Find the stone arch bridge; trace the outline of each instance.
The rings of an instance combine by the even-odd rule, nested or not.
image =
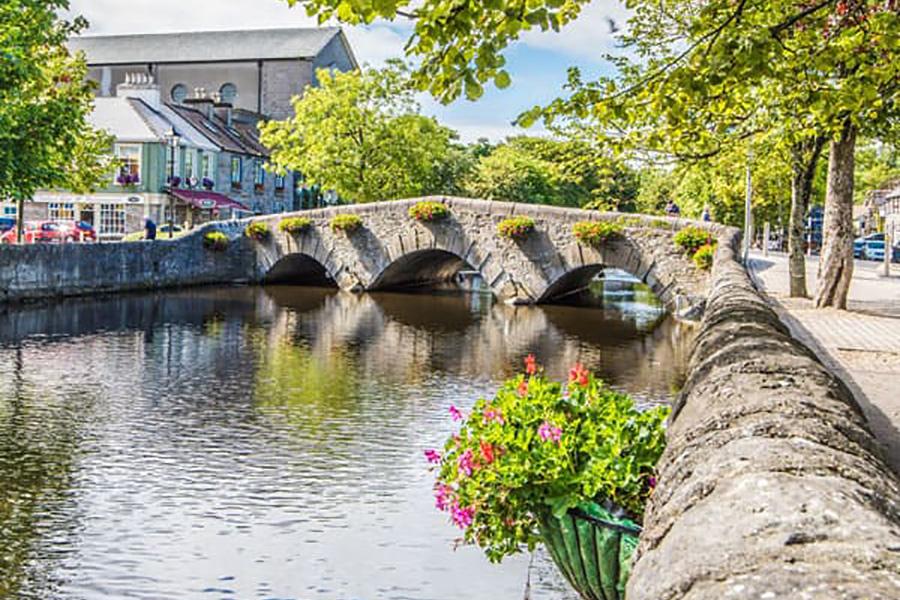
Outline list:
[[[708,279],[673,243],[674,234],[688,223],[706,228],[717,238],[722,226],[679,219],[605,213],[548,206],[455,198],[425,198],[448,205],[450,217],[431,223],[421,223],[408,216],[409,208],[422,199],[385,202],[320,209],[293,214],[266,215],[252,220],[266,223],[273,234],[269,240],[253,243],[253,281],[290,283],[333,282],[342,289],[360,292],[428,284],[450,279],[461,270],[477,270],[498,299],[512,303],[527,304],[549,302],[582,288],[604,268],[619,268],[643,280],[671,310],[686,300],[689,305],[706,295]],[[577,243],[571,229],[576,222],[587,220],[618,221],[624,225],[623,233],[595,248]],[[511,216],[533,217],[536,228],[524,241],[513,241],[497,236],[497,225]],[[339,214],[357,214],[363,221],[363,227],[350,234],[330,230],[330,219]],[[300,234],[289,234],[278,230],[281,219],[300,215],[312,219],[313,227]]]

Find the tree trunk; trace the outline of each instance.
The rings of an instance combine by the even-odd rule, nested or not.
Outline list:
[[[823,233],[823,244],[819,266],[817,291],[815,297],[816,308],[834,307],[845,310],[853,271],[853,218],[852,220],[855,163],[854,156],[857,131],[855,126],[848,121],[845,125],[839,137],[831,141]]]
[[[791,184],[792,194],[788,242],[789,260],[790,297],[808,297],[804,245],[805,219],[809,207],[816,168],[826,139],[820,136],[802,141],[794,144],[791,151],[792,165],[792,179]]]

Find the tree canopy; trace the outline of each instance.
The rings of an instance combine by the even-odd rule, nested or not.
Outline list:
[[[452,169],[445,163],[453,152],[455,133],[432,119],[419,114],[405,68],[396,63],[383,70],[370,69],[345,73],[322,70],[317,72],[319,87],[308,87],[303,95],[294,99],[295,116],[283,121],[272,121],[262,126],[261,139],[271,150],[272,162],[277,169],[299,171],[309,183],[335,190],[343,199],[364,202],[442,192]]]
[[[65,188],[84,192],[98,185],[109,173],[108,155],[112,142],[107,135],[93,129],[88,121],[93,101],[93,89],[86,77],[87,68],[83,56],[71,56],[65,45],[66,38],[87,26],[81,18],[69,23],[57,17],[57,11],[68,8],[68,0],[8,0],[0,4],[0,57],[0,197],[27,200],[40,188]]]

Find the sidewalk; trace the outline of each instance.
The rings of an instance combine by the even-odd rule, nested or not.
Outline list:
[[[900,265],[893,265],[891,278],[878,277],[878,262],[856,261],[847,311],[813,309],[811,300],[788,298],[788,258],[782,253],[771,253],[767,258],[758,253],[751,254],[748,269],[756,284],[770,299],[776,311],[794,335],[812,349],[848,386],[859,402],[892,467],[900,475]],[[818,265],[816,256],[807,259],[808,285],[810,291],[815,290],[815,276]]]

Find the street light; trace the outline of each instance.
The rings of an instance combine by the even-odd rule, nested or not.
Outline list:
[[[174,226],[174,195],[173,191],[175,178],[175,170],[176,152],[180,142],[180,135],[171,127],[165,136],[171,150],[171,160],[169,172],[168,186],[169,198],[169,217],[168,221],[169,229],[168,233],[170,239],[173,238]]]

